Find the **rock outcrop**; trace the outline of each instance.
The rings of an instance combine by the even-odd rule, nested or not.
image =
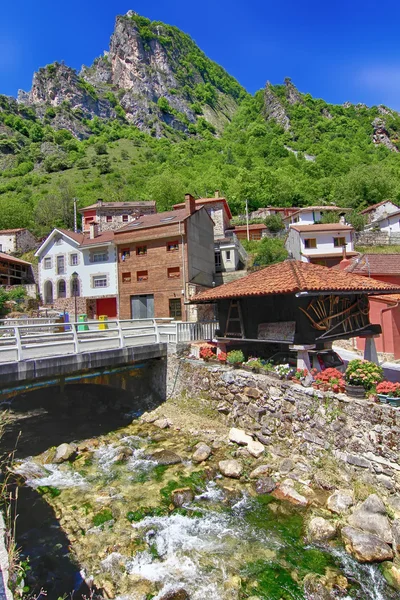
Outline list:
[[[349,526],[343,528],[341,532],[344,543],[347,551],[352,554],[358,561],[363,563],[370,562],[380,562],[393,559],[393,552],[390,546],[384,541],[375,535],[364,532]]]
[[[264,113],[267,120],[275,120],[287,132],[290,128],[290,121],[288,116],[283,105],[279,99],[276,95],[270,82],[268,81],[265,88],[264,95]]]

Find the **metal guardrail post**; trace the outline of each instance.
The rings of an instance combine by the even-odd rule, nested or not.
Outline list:
[[[119,343],[119,347],[122,348],[124,347],[124,339],[123,332],[120,320],[117,320],[117,324]]]
[[[17,353],[17,360],[19,361],[23,360],[23,356],[21,339],[19,328],[20,327],[16,326],[14,328],[14,332],[16,341]]]
[[[79,342],[77,330],[77,325],[76,323],[72,323],[72,329],[74,344],[74,348],[75,354],[79,353]]]
[[[160,335],[158,325],[155,318],[154,320],[153,318],[153,324],[155,329],[156,339],[156,343],[160,343]]]

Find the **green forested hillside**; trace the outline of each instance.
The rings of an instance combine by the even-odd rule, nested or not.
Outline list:
[[[105,120],[95,117],[85,122],[92,134],[87,140],[78,141],[67,129],[56,130],[51,127],[53,108],[39,112],[0,95],[0,227],[30,226],[37,234],[44,234],[54,225],[70,226],[72,222],[71,200],[75,195],[83,207],[99,198],[110,200],[155,199],[160,211],[183,199],[185,191],[200,196],[210,195],[217,189],[228,198],[234,213],[241,212],[247,198],[251,209],[266,205],[299,206],[324,202],[334,202],[340,205],[361,208],[386,198],[400,201],[400,155],[396,152],[400,127],[400,115],[384,107],[346,106],[331,105],[307,95],[299,95],[295,102],[287,100],[287,86],[282,85],[269,87],[289,120],[290,126],[286,131],[267,111],[263,90],[244,98],[232,119],[219,138],[205,126],[193,135],[179,132],[157,139],[120,118]],[[382,129],[391,147],[373,143],[373,134]]]

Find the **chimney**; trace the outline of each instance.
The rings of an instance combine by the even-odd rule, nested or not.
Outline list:
[[[97,205],[100,206],[104,205],[103,204],[103,200],[102,199],[98,199],[97,201]]]
[[[196,202],[194,197],[189,193],[185,194],[185,206],[187,214],[192,214],[195,212],[196,208]]]
[[[345,270],[351,263],[352,262],[351,259],[348,259],[346,253],[346,244],[342,246],[343,250],[343,255],[342,259],[339,264],[340,271],[341,270]]]
[[[93,220],[90,224],[89,229],[90,227],[90,233],[89,235],[90,239],[95,239],[98,235],[98,224],[94,221]]]
[[[214,198],[219,198],[219,190],[216,190],[214,196],[216,197]]]

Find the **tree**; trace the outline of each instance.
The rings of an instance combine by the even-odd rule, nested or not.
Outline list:
[[[354,210],[351,211],[351,212],[346,215],[346,221],[351,225],[352,225],[356,232],[357,231],[361,231],[365,228],[366,220],[365,216],[358,211]]]
[[[277,233],[282,230],[285,228],[283,221],[280,215],[274,214],[270,215],[268,215],[265,220],[265,224],[268,230],[272,233]]]
[[[151,199],[157,201],[157,211],[163,211],[171,209],[174,204],[179,203],[183,201],[186,190],[182,180],[178,176],[167,173],[162,173],[151,177],[146,186],[147,196]]]
[[[95,144],[94,148],[97,155],[107,155],[108,153],[107,147],[105,143],[103,142],[99,142]]]
[[[34,214],[36,223],[46,229],[57,227],[61,227],[72,228],[74,224],[74,217],[73,200],[75,193],[73,186],[66,181],[61,181],[57,188],[47,195],[41,197],[36,206]]]

